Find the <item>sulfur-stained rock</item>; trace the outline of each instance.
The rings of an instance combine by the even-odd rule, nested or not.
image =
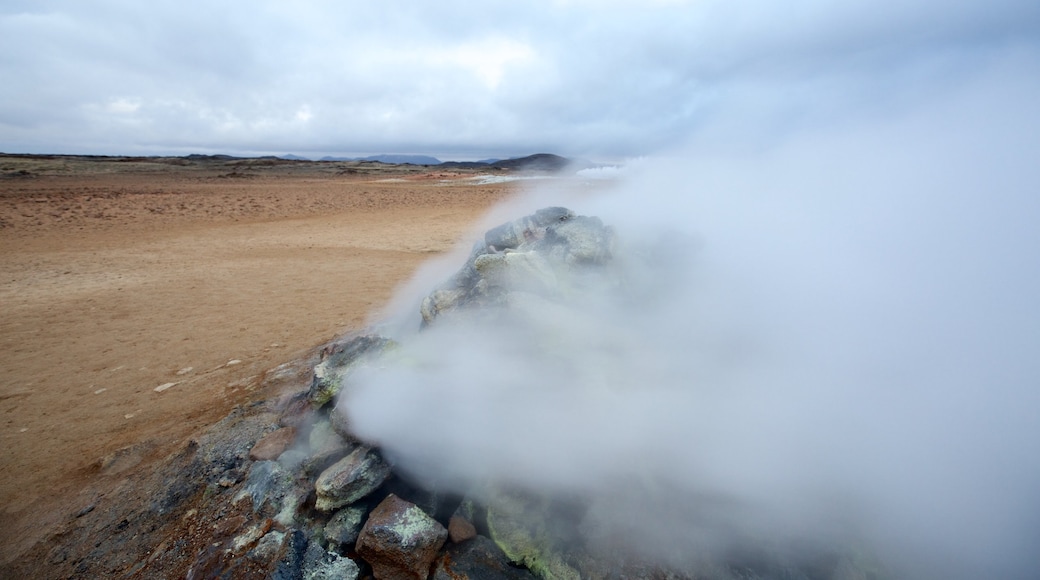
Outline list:
[[[358,365],[381,353],[393,344],[392,340],[376,335],[356,336],[343,343],[330,345],[322,354],[322,360],[314,369],[313,378],[309,393],[309,398],[314,408],[320,408],[333,399],[339,392],[347,375]]]
[[[467,261],[453,277],[426,297],[420,307],[424,327],[430,324],[438,317],[449,312],[502,306],[510,293],[532,293],[549,297],[572,297],[590,282],[586,280],[591,274],[592,284],[600,285],[609,279],[610,273],[606,266],[613,258],[614,232],[597,218],[577,215],[565,208],[550,207],[493,228],[486,233],[484,239],[475,245]]]
[[[390,476],[391,468],[380,456],[377,452],[362,445],[321,473],[315,484],[317,495],[315,507],[322,511],[330,511],[357,501],[374,491]]]
[[[487,524],[492,539],[511,561],[523,565],[542,578],[554,580],[580,580],[581,576],[578,570],[568,563],[561,548],[559,538],[553,528],[553,516],[550,499],[535,494],[499,489],[493,492],[487,507]]]
[[[311,542],[306,549],[301,567],[301,573],[303,580],[357,580],[360,571],[358,565],[351,559],[326,550],[316,542]]]
[[[363,528],[356,545],[356,552],[369,563],[377,580],[425,580],[430,575],[431,567],[440,549],[447,540],[447,530],[417,506],[391,494],[373,510]]]
[[[342,553],[353,548],[363,526],[366,509],[364,505],[346,507],[337,512],[324,527],[324,535],[329,547]]]

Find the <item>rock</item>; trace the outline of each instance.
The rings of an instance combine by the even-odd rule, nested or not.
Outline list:
[[[352,559],[325,550],[316,542],[311,542],[306,549],[301,569],[302,580],[356,580],[360,573],[358,565]]]
[[[265,435],[255,444],[249,452],[249,459],[256,461],[275,460],[293,443],[297,431],[292,427],[283,427]]]
[[[274,572],[271,576],[272,580],[303,580],[303,572],[307,558],[306,553],[311,544],[303,532],[297,530],[289,534],[284,557],[279,562]]]
[[[367,335],[353,338],[344,343],[330,345],[322,352],[322,360],[314,369],[313,378],[308,397],[315,408],[320,408],[333,399],[339,392],[342,387],[343,381],[353,368],[375,355],[379,354],[392,345],[393,341],[377,335]]]
[[[240,554],[253,547],[263,537],[270,531],[274,521],[266,519],[250,527],[244,532],[235,537],[231,543],[231,550],[236,554]]]
[[[512,566],[507,557],[491,540],[483,536],[477,536],[464,544],[449,546],[436,561],[432,580],[533,580],[537,578],[530,571]]]
[[[477,534],[475,526],[470,522],[461,516],[455,515],[450,518],[448,528],[449,537],[453,543],[460,543],[475,537]]]
[[[339,449],[345,449],[349,446],[350,442],[334,430],[329,419],[321,419],[314,424],[308,436],[308,448],[311,455],[317,455],[327,453]]]
[[[539,210],[533,214],[493,228],[486,233],[484,240],[476,244],[463,267],[446,283],[429,294],[422,302],[420,309],[424,326],[431,324],[436,318],[446,313],[458,310],[502,305],[504,296],[512,292],[526,292],[555,297],[574,296],[576,290],[588,284],[589,266],[598,266],[593,279],[598,285],[604,281],[603,274],[611,275],[602,268],[612,260],[615,233],[597,218],[577,215],[565,208],[553,207]]]
[[[315,507],[322,511],[329,511],[352,503],[366,496],[382,485],[391,473],[391,468],[375,451],[368,447],[362,445],[321,473],[315,484],[317,495]]]
[[[362,528],[367,510],[366,506],[351,506],[339,510],[324,527],[324,535],[330,547],[341,553],[353,549]]]
[[[517,248],[524,244],[544,238],[550,226],[561,224],[574,217],[573,212],[566,208],[560,207],[550,207],[538,210],[533,214],[506,223],[491,229],[485,233],[484,240],[488,248],[493,252]]]
[[[279,555],[286,543],[287,536],[284,532],[272,530],[267,533],[256,542],[255,547],[246,556],[259,561],[271,561]]]
[[[438,552],[447,539],[447,530],[418,507],[391,494],[378,505],[370,515],[361,532],[356,547],[357,553],[372,566],[374,575],[378,580],[424,580],[429,576],[431,567]]]
[[[492,490],[487,507],[487,524],[492,539],[511,561],[523,565],[543,579],[557,579],[580,580],[581,576],[578,570],[569,564],[561,547],[563,543],[554,531],[551,501],[542,496],[514,491]]]

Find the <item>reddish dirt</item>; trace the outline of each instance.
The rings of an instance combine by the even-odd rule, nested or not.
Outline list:
[[[369,175],[270,171],[243,178],[179,167],[106,170],[86,166],[50,172],[34,167],[0,179],[0,457],[5,476],[0,481],[0,563],[9,561],[48,536],[55,525],[81,506],[82,491],[98,484],[99,475],[145,470],[199,430],[227,414],[233,406],[261,395],[255,390],[263,373],[350,329],[358,328],[426,258],[451,249],[483,212],[512,193],[509,185],[476,185],[442,180],[455,176],[404,175],[390,182],[394,170]]]

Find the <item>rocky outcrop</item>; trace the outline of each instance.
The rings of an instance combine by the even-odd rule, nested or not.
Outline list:
[[[455,312],[509,306],[511,297],[521,293],[542,296],[574,296],[591,285],[613,284],[608,267],[613,256],[614,232],[597,218],[577,215],[565,208],[550,207],[491,229],[473,248],[465,264],[450,280],[423,300],[420,309],[424,325],[429,325],[440,316]]]

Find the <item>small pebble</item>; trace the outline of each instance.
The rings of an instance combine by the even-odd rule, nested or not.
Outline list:
[[[186,374],[192,371],[193,367],[188,366],[190,367],[185,367],[177,371],[176,374],[178,376]]]
[[[177,382],[169,382],[158,386],[153,389],[156,392],[162,392],[178,384]]]
[[[231,366],[239,364],[243,363],[242,362],[242,361],[238,359],[231,359],[233,360],[229,360],[226,364],[226,366]]]
[[[100,394],[106,391],[108,389],[106,388],[101,388],[94,391],[95,396],[96,395]]]

